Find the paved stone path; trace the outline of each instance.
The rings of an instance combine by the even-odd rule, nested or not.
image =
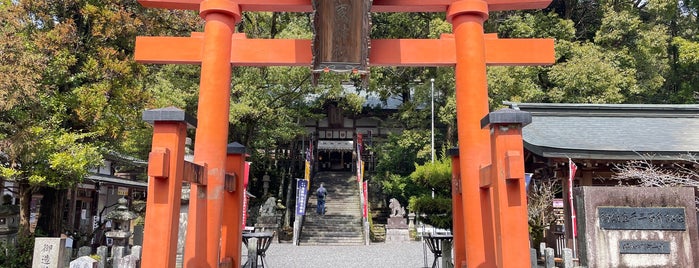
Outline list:
[[[297,267],[312,268],[344,268],[367,267],[389,267],[420,268],[425,266],[425,259],[423,251],[423,245],[421,242],[411,241],[412,242],[388,243],[377,243],[366,246],[295,246],[291,244],[286,244],[272,243],[267,252],[266,260],[270,268],[293,268]],[[433,259],[432,255],[427,248],[425,248],[427,255],[427,261],[428,265],[432,264]],[[247,259],[245,250],[243,253],[243,263]]]

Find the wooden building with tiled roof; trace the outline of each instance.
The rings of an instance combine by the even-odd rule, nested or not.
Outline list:
[[[506,103],[512,108],[532,113],[532,123],[523,128],[523,139],[525,151],[525,171],[533,174],[534,180],[553,178],[562,181],[563,197],[568,197],[569,158],[577,165],[574,182],[574,186],[616,185],[620,182],[611,180],[615,166],[634,160],[650,161],[656,165],[668,165],[681,164],[688,168],[699,168],[686,160],[689,155],[699,155],[699,105],[610,104],[552,104],[530,103]],[[568,199],[564,198],[565,226],[571,226]],[[571,228],[565,228],[566,246],[572,249]]]

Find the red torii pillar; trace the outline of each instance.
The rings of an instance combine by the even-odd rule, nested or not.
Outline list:
[[[454,35],[445,35],[439,39],[423,40],[417,39],[371,40],[370,66],[456,66],[457,121],[459,134],[460,176],[463,196],[462,215],[463,226],[455,226],[463,236],[454,238],[457,244],[465,241],[465,248],[455,253],[457,262],[470,267],[496,267],[496,245],[492,206],[492,193],[490,188],[480,188],[481,168],[490,165],[490,144],[488,131],[480,128],[480,119],[488,113],[488,101],[485,65],[537,65],[554,63],[553,39],[502,39],[483,33],[483,24],[490,11],[543,8],[549,4],[551,0],[465,0],[461,1],[443,0],[425,1],[403,0],[374,0],[372,12],[447,12],[447,18],[454,26]],[[185,254],[185,265],[189,267],[215,267],[219,260],[219,237],[221,233],[221,211],[229,99],[230,65],[247,66],[310,66],[312,59],[310,40],[259,39],[246,39],[243,35],[233,34],[233,26],[240,18],[241,11],[271,11],[312,12],[311,0],[239,0],[234,2],[225,0],[139,0],[146,7],[189,9],[198,10],[207,22],[204,34],[194,34],[190,37],[137,37],[135,59],[145,63],[169,63],[202,64],[200,104],[198,114],[200,120],[195,147],[195,162],[207,165],[210,171],[205,186],[193,187],[192,192],[197,198],[190,199],[190,217]]]
[[[199,101],[198,109],[199,127],[197,127],[194,151],[194,163],[204,163],[207,167],[206,181],[203,185],[192,184],[190,199],[189,219],[186,237],[185,258],[185,267],[204,267],[215,268],[219,267],[222,218],[222,210],[224,199],[224,183],[226,171],[226,147],[228,136],[231,66],[229,58],[232,44],[231,38],[235,25],[241,19],[241,11],[238,5],[226,0],[208,0],[200,2],[200,15],[206,22],[203,36]],[[240,265],[239,260],[234,265]]]
[[[152,255],[143,255],[142,263],[143,267],[174,267],[177,250],[177,243],[181,198],[184,164],[186,129],[190,127],[196,127],[196,119],[187,116],[184,111],[176,108],[171,107],[144,111],[142,116],[143,120],[153,125],[152,149],[149,155],[148,176],[149,176],[146,208],[147,212],[145,220],[147,224],[144,231],[150,238],[143,241],[143,247],[151,249],[158,248],[158,254]],[[163,245],[163,241],[171,242]]]
[[[494,224],[495,244],[494,252],[496,257],[496,267],[518,268],[530,258],[528,250],[529,246],[528,224],[524,164],[524,157],[522,137],[522,128],[531,122],[531,113],[510,109],[503,109],[490,113],[481,120],[481,127],[489,131],[490,135],[492,161],[489,169],[496,172],[490,172],[489,176],[484,176],[480,183],[480,187],[484,189],[492,188],[492,199],[494,211],[493,220]]]

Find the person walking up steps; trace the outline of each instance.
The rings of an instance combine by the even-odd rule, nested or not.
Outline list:
[[[324,215],[325,213],[325,198],[327,195],[327,191],[324,187],[324,184],[321,182],[319,187],[316,192],[317,198],[317,214],[320,215]]]

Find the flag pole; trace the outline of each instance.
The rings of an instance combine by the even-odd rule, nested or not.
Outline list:
[[[573,187],[575,174],[577,170],[577,166],[575,164],[572,159],[568,158],[569,162],[569,174],[568,191],[569,203],[571,215],[571,228],[573,251],[573,258],[576,258],[577,254],[576,243],[577,229],[576,218],[576,214],[574,206],[573,195]]]

